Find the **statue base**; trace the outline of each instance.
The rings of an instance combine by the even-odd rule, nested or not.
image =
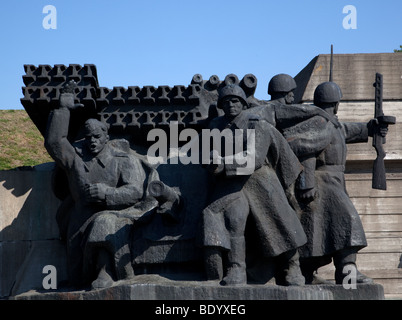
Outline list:
[[[104,289],[75,291],[63,290],[31,291],[8,298],[12,300],[384,300],[384,291],[382,286],[378,284],[358,284],[355,289],[345,289],[342,285],[328,284],[284,287],[272,284],[249,284],[242,286],[222,286],[215,281],[178,280],[174,277],[154,275],[140,275],[129,281],[118,281],[113,286]]]

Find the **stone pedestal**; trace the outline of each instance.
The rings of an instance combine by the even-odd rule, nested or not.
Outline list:
[[[344,289],[342,285],[325,285],[291,286],[287,287],[270,284],[262,285],[228,286],[222,286],[218,283],[213,281],[186,281],[169,279],[169,276],[164,277],[155,275],[140,275],[131,281],[117,282],[114,286],[105,289],[86,291],[64,291],[60,290],[43,292],[31,291],[9,298],[13,300],[384,300],[384,291],[382,286],[378,284],[365,284],[357,285],[356,289]]]

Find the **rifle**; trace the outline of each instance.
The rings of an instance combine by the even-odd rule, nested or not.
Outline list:
[[[386,176],[384,160],[386,154],[382,145],[386,143],[386,139],[381,135],[380,131],[381,125],[388,125],[396,123],[396,117],[392,116],[385,116],[383,112],[382,104],[383,94],[383,77],[381,73],[376,73],[375,83],[373,85],[375,88],[375,108],[374,117],[376,120],[377,124],[374,128],[372,144],[376,151],[377,156],[373,164],[372,187],[373,189],[386,190]]]
[[[333,80],[333,46],[331,43],[331,50],[330,63],[330,67],[329,82],[332,82]]]

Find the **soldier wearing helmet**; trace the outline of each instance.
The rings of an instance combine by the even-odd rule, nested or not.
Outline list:
[[[297,86],[295,80],[288,74],[281,73],[274,76],[270,81],[268,87],[268,94],[272,96],[270,101],[264,101],[261,105],[250,108],[249,112],[258,116],[274,126],[281,131],[283,125],[279,122],[288,122],[288,120],[295,122],[295,119],[299,119],[299,115],[297,111],[292,109],[294,100],[294,91]],[[311,111],[311,115],[307,115],[307,117],[312,117],[315,111]],[[306,117],[307,112],[302,111],[304,117]]]
[[[331,114],[337,114],[339,103],[342,97],[342,92],[340,88],[336,83],[332,82],[324,82],[317,86],[314,93],[314,104],[319,107]]]
[[[273,77],[270,81],[268,87],[268,94],[271,95],[271,101],[277,101],[283,104],[292,104],[294,101],[294,91],[297,86],[295,80],[290,75],[281,73],[283,74],[278,74]]]
[[[244,110],[248,108],[248,104],[246,95],[242,88],[237,85],[232,84],[226,86],[221,89],[218,101],[217,107],[223,109],[226,118],[232,120],[237,116]]]
[[[306,238],[299,219],[290,204],[286,192],[297,178],[301,171],[301,166],[283,136],[269,123],[246,110],[248,106],[244,92],[238,85],[227,85],[221,89],[217,106],[225,111],[225,115],[217,117],[210,122],[210,129],[229,130],[236,133],[237,129],[243,129],[243,139],[246,135],[249,142],[249,131],[254,132],[255,142],[253,150],[249,150],[248,144],[246,153],[254,153],[254,168],[246,175],[237,175],[232,167],[243,166],[235,162],[229,163],[223,158],[221,164],[217,166],[212,163],[209,167],[214,176],[215,182],[209,204],[202,212],[202,246],[204,247],[207,276],[209,280],[222,279],[222,285],[242,285],[247,283],[245,230],[249,215],[253,218],[250,226],[254,231],[256,244],[253,253],[258,252],[256,259],[263,265],[263,258],[274,258],[281,271],[276,277],[277,284],[286,285],[303,285],[305,281],[301,273],[297,248],[305,244]]]
[[[301,222],[307,235],[308,241],[300,250],[302,271],[307,283],[316,283],[321,280],[314,275],[314,271],[322,266],[333,262],[335,266],[335,280],[337,284],[342,284],[346,276],[345,267],[354,268],[356,276],[356,283],[369,283],[373,281],[358,271],[356,265],[356,253],[367,245],[363,225],[355,208],[346,191],[344,175],[347,151],[346,144],[351,143],[367,142],[373,131],[374,121],[364,122],[340,122],[336,116],[342,95],[340,87],[335,82],[324,82],[317,86],[314,93],[314,104],[325,112],[326,116],[319,115],[298,124],[284,133],[292,149],[304,166],[304,182],[309,180],[309,189],[305,189],[303,197],[299,196]],[[388,131],[385,127],[381,132],[384,137]]]

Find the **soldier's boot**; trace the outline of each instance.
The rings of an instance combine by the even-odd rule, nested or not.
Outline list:
[[[232,237],[230,242],[231,246],[231,250],[228,253],[228,267],[226,275],[221,282],[222,285],[243,285],[247,283],[246,267],[245,258],[246,253],[245,250],[245,239],[243,235],[239,237]]]
[[[356,257],[357,257],[356,253],[350,250],[344,249],[346,250],[341,250],[336,253],[333,258],[334,263],[335,267],[335,278],[336,284],[342,284],[346,276],[351,277],[351,273],[355,271],[356,279],[355,278],[356,283],[373,283],[373,280],[360,272],[357,268],[356,263]]]
[[[305,284],[313,285],[324,284],[332,284],[334,283],[330,281],[323,278],[319,276],[318,275],[316,270],[312,270],[309,272],[303,272],[303,276],[305,277]]]
[[[305,284],[316,284],[315,277],[316,279],[316,269],[315,267],[307,266],[303,266],[301,270],[302,270],[302,273],[305,278]]]
[[[113,286],[114,282],[113,276],[114,270],[113,264],[111,262],[109,253],[105,250],[100,250],[98,255],[97,266],[98,274],[96,279],[92,282],[91,287],[93,289],[98,289],[105,288]]]
[[[134,270],[132,264],[130,250],[128,243],[117,250],[114,256],[116,274],[117,280],[129,280],[135,277]]]
[[[209,246],[204,248],[204,266],[206,274],[207,280],[222,280],[223,274],[222,249],[215,247]]]
[[[299,259],[299,253],[297,249],[291,250],[282,254],[280,258],[281,263],[278,264],[283,268],[280,272],[281,276],[278,277],[276,281],[278,285],[290,286],[292,285],[297,286],[301,286],[305,284],[305,279],[301,271]]]
[[[325,279],[318,276],[317,271],[319,267],[332,262],[332,260],[330,257],[328,262],[320,264],[314,257],[309,257],[311,258],[304,258],[304,259],[300,261],[300,265],[302,273],[305,278],[305,284],[309,284],[313,285],[320,284],[332,284],[334,283],[330,281]]]

